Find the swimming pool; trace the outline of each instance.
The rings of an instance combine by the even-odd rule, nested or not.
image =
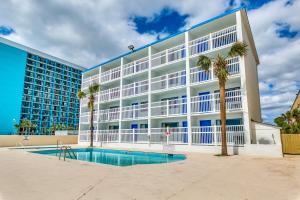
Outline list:
[[[117,166],[128,166],[140,164],[154,164],[167,163],[174,162],[186,159],[185,155],[181,154],[170,154],[160,153],[142,152],[136,151],[114,150],[105,149],[89,148],[78,148],[73,150],[75,154],[76,158],[68,156],[67,154],[67,158],[102,164],[107,164]],[[53,156],[59,156],[59,150],[42,150],[40,151],[30,151],[33,153],[41,154]]]

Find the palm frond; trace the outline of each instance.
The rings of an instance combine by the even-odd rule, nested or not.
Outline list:
[[[242,56],[247,55],[247,50],[248,52],[247,46],[249,46],[245,43],[241,42],[235,42],[237,43],[233,44],[228,54],[229,58],[230,57]]]
[[[214,69],[214,73],[218,78],[218,79],[222,81],[226,81],[228,77],[227,63],[226,59],[222,55],[218,54],[215,59],[213,65]]]
[[[79,91],[77,94],[78,99],[82,99],[86,97],[86,93],[82,91]]]
[[[89,86],[88,90],[90,95],[92,95],[96,93],[100,90],[100,88],[99,84],[95,84],[97,83],[94,84],[90,86]]]
[[[200,66],[200,68],[206,71],[208,71],[210,67],[212,62],[210,58],[206,56],[202,55],[200,56],[199,57],[197,63],[198,66]]]

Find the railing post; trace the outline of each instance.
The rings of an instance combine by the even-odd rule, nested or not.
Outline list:
[[[134,135],[135,129],[132,129],[132,143],[135,143],[134,138],[135,140]]]
[[[209,41],[210,45],[209,43],[210,49],[208,50],[212,50],[213,48],[213,44],[212,33],[210,33],[209,36]]]
[[[216,104],[215,99],[215,93],[213,93],[212,96],[212,111],[215,112],[216,112],[215,105]]]
[[[166,49],[166,63],[168,63],[168,49]]]
[[[169,100],[167,100],[167,116],[169,116]]]
[[[217,138],[216,125],[213,125],[212,128],[213,133],[214,137],[214,143],[216,147],[217,145]]]

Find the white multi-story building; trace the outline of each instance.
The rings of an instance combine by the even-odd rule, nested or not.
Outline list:
[[[175,149],[181,150],[218,151],[221,141],[219,108],[219,94],[218,81],[212,68],[208,72],[201,70],[197,63],[199,55],[214,56],[218,54],[226,54],[236,41],[246,42],[248,46],[248,52],[247,56],[228,59],[229,78],[226,84],[227,134],[228,145],[243,151],[247,145],[258,144],[254,122],[261,122],[261,117],[258,82],[257,66],[259,61],[245,9],[236,9],[194,26],[187,30],[147,45],[136,50],[122,55],[82,72],[82,90],[86,90],[92,83],[100,83],[101,90],[97,96],[96,109],[94,113],[95,145],[109,145],[121,147],[135,147],[160,149],[167,143],[172,145]],[[90,135],[89,126],[90,118],[86,100],[81,101],[79,144],[88,144]]]

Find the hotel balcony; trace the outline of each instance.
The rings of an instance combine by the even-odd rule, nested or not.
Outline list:
[[[170,89],[174,89],[178,87],[185,86],[186,84],[186,71],[184,70],[182,71],[181,71],[164,75],[152,78],[151,81],[151,90],[154,91],[166,90]]]
[[[97,74],[92,76],[91,76],[87,78],[83,79],[81,89],[84,90],[88,89],[89,86],[95,83],[99,84],[99,75]]]
[[[225,28],[219,31],[215,32],[209,34],[195,39],[189,42],[189,52],[191,57],[196,56],[200,54],[207,53],[211,51],[216,50],[219,48],[223,48],[228,45],[235,43],[237,40],[237,38],[236,25]]]
[[[123,68],[123,76],[126,77],[137,74],[147,71],[149,67],[149,62],[148,57],[144,57],[144,58],[139,59],[124,65]]]
[[[173,128],[151,128],[150,135],[148,135],[148,129],[121,129],[120,134],[118,129],[108,130],[100,130],[94,132],[94,140],[100,142],[119,142],[119,137],[121,137],[121,143],[135,143],[166,144],[177,144],[188,145],[188,127],[175,127]],[[214,126],[191,127],[192,131],[191,136],[192,141],[191,142],[192,145],[202,145],[217,146],[221,145],[221,126],[213,125]],[[227,145],[242,146],[245,144],[245,133],[243,125],[226,125]],[[80,141],[89,141],[90,135],[90,131],[80,131]]]
[[[120,97],[120,89],[119,87],[115,87],[115,88],[108,89],[106,90],[100,91],[100,103],[105,102],[113,101],[114,100],[118,100]]]
[[[137,95],[141,95],[147,93],[149,88],[148,80],[144,80],[136,82],[129,84],[127,84],[123,86],[122,94],[124,98],[128,97],[132,97]]]
[[[112,109],[100,110],[99,113],[99,120],[100,124],[102,122],[117,121],[119,120],[120,112],[120,108],[110,108]]]
[[[152,68],[158,67],[165,64],[170,63],[184,59],[186,56],[185,50],[185,46],[184,44],[180,44],[180,45],[164,50],[159,52],[152,55],[152,61],[151,59]]]
[[[214,74],[213,69],[211,68],[207,71],[201,70],[201,68],[199,67],[194,67],[190,69],[190,81],[192,85],[208,81],[215,80],[217,79]],[[240,70],[239,57],[234,57],[236,58],[227,59],[228,66],[227,64],[227,70],[229,74],[229,76],[232,76],[240,73]]]
[[[191,98],[191,113],[194,114],[211,113],[215,113],[220,111],[220,94],[218,93],[213,93],[215,94],[210,94],[192,97]],[[241,90],[233,90],[231,91],[226,91],[225,94],[225,99],[226,111],[238,111],[242,109],[242,99]]]
[[[121,67],[117,67],[115,68],[114,68],[104,72],[101,72],[101,80],[100,82],[101,84],[109,82],[114,80],[118,80],[120,78],[121,72]]]
[[[122,108],[122,120],[127,120],[140,119],[144,119],[148,117],[148,105],[146,102],[145,104],[141,104],[137,105],[127,106]]]
[[[151,105],[151,116],[154,117],[160,117],[179,116],[186,115],[187,113],[187,106],[186,99],[171,99],[173,100],[169,100],[154,102]]]
[[[192,127],[192,144],[201,145],[221,145],[221,126],[205,126],[201,127]],[[244,126],[242,125],[227,125],[226,128],[227,144],[230,145],[244,145],[245,141],[244,134]]]
[[[83,124],[90,124],[90,112],[81,112],[80,119],[80,123]],[[97,118],[98,112],[96,111],[94,111],[93,116],[93,122],[95,123],[97,122]]]

